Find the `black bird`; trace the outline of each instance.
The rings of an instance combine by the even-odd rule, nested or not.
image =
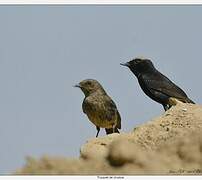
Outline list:
[[[189,99],[185,92],[165,76],[158,71],[154,66],[151,60],[147,59],[136,58],[126,63],[121,63],[121,65],[126,66],[130,69],[137,78],[140,85],[145,94],[155,101],[163,105],[165,111],[169,109],[172,105],[169,100],[170,97],[175,98],[182,102],[196,104],[190,99]]]
[[[118,129],[121,129],[121,118],[116,106],[112,99],[109,97],[99,82],[93,79],[87,79],[82,81],[74,87],[79,87],[83,92],[85,96],[82,105],[83,112],[87,115],[90,121],[96,126],[97,130],[96,138],[98,136],[101,126],[101,128],[105,128],[106,134],[110,134],[115,132],[119,133]]]

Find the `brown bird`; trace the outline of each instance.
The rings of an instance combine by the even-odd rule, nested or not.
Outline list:
[[[96,126],[97,132],[96,136],[97,138],[101,127],[102,128],[105,128],[106,134],[110,134],[115,132],[119,133],[118,129],[121,129],[121,118],[116,106],[112,99],[109,97],[99,82],[93,79],[87,79],[82,81],[74,87],[79,87],[83,92],[85,96],[82,105],[83,112],[87,115],[90,121]]]

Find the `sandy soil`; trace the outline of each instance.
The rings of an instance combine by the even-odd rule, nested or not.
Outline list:
[[[65,174],[70,175],[75,174],[79,175],[106,174],[120,175],[133,174],[133,175],[140,174],[202,174],[202,106],[200,105],[178,103],[176,105],[159,117],[153,119],[138,127],[135,127],[133,131],[128,133],[114,134],[98,138],[89,139],[80,149],[80,157],[73,159],[65,157],[52,157],[46,156],[39,159],[35,159],[31,157],[27,157],[27,162],[25,166],[17,170],[15,174]]]

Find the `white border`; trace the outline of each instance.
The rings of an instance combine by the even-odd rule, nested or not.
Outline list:
[[[0,4],[202,4],[202,0],[164,0],[0,0]]]
[[[194,4],[202,4],[202,0],[152,0],[0,0],[0,5],[3,4],[54,4],[101,4],[107,4],[105,5],[114,4],[118,4],[122,5],[127,4],[144,4],[142,5],[151,4],[165,4],[163,5],[170,4],[185,4],[189,5]],[[0,174],[0,180],[14,180],[24,180],[29,179],[33,180],[44,179],[60,179],[64,180],[71,179],[99,179],[98,176],[1,176]],[[153,179],[157,180],[159,177],[159,180],[165,179],[169,179],[170,180],[170,176],[135,176],[135,178],[142,179]],[[188,179],[186,180],[193,179],[198,179],[202,177],[198,176],[172,176],[172,179]],[[122,179],[134,179],[134,176],[120,176],[125,178]],[[115,179],[117,178],[113,178],[111,179]]]
[[[160,180],[164,179],[165,180],[175,179],[182,180],[192,180],[190,179],[196,180],[200,180],[201,178],[201,176],[123,176],[119,175],[115,176],[106,175],[96,176],[55,176],[51,175],[53,176],[0,176],[0,179],[7,180],[44,180],[135,180],[133,179],[140,180]],[[121,177],[122,178],[117,178],[117,177]]]

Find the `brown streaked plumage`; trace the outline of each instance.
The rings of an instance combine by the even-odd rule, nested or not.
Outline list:
[[[98,136],[100,129],[101,128],[105,128],[106,134],[110,134],[115,132],[119,133],[118,129],[121,129],[121,118],[116,106],[112,99],[109,97],[99,82],[93,79],[87,79],[82,81],[77,85],[75,85],[75,87],[79,87],[83,92],[85,96],[82,105],[83,112],[87,115],[90,121],[96,126],[97,130],[96,138]]]

